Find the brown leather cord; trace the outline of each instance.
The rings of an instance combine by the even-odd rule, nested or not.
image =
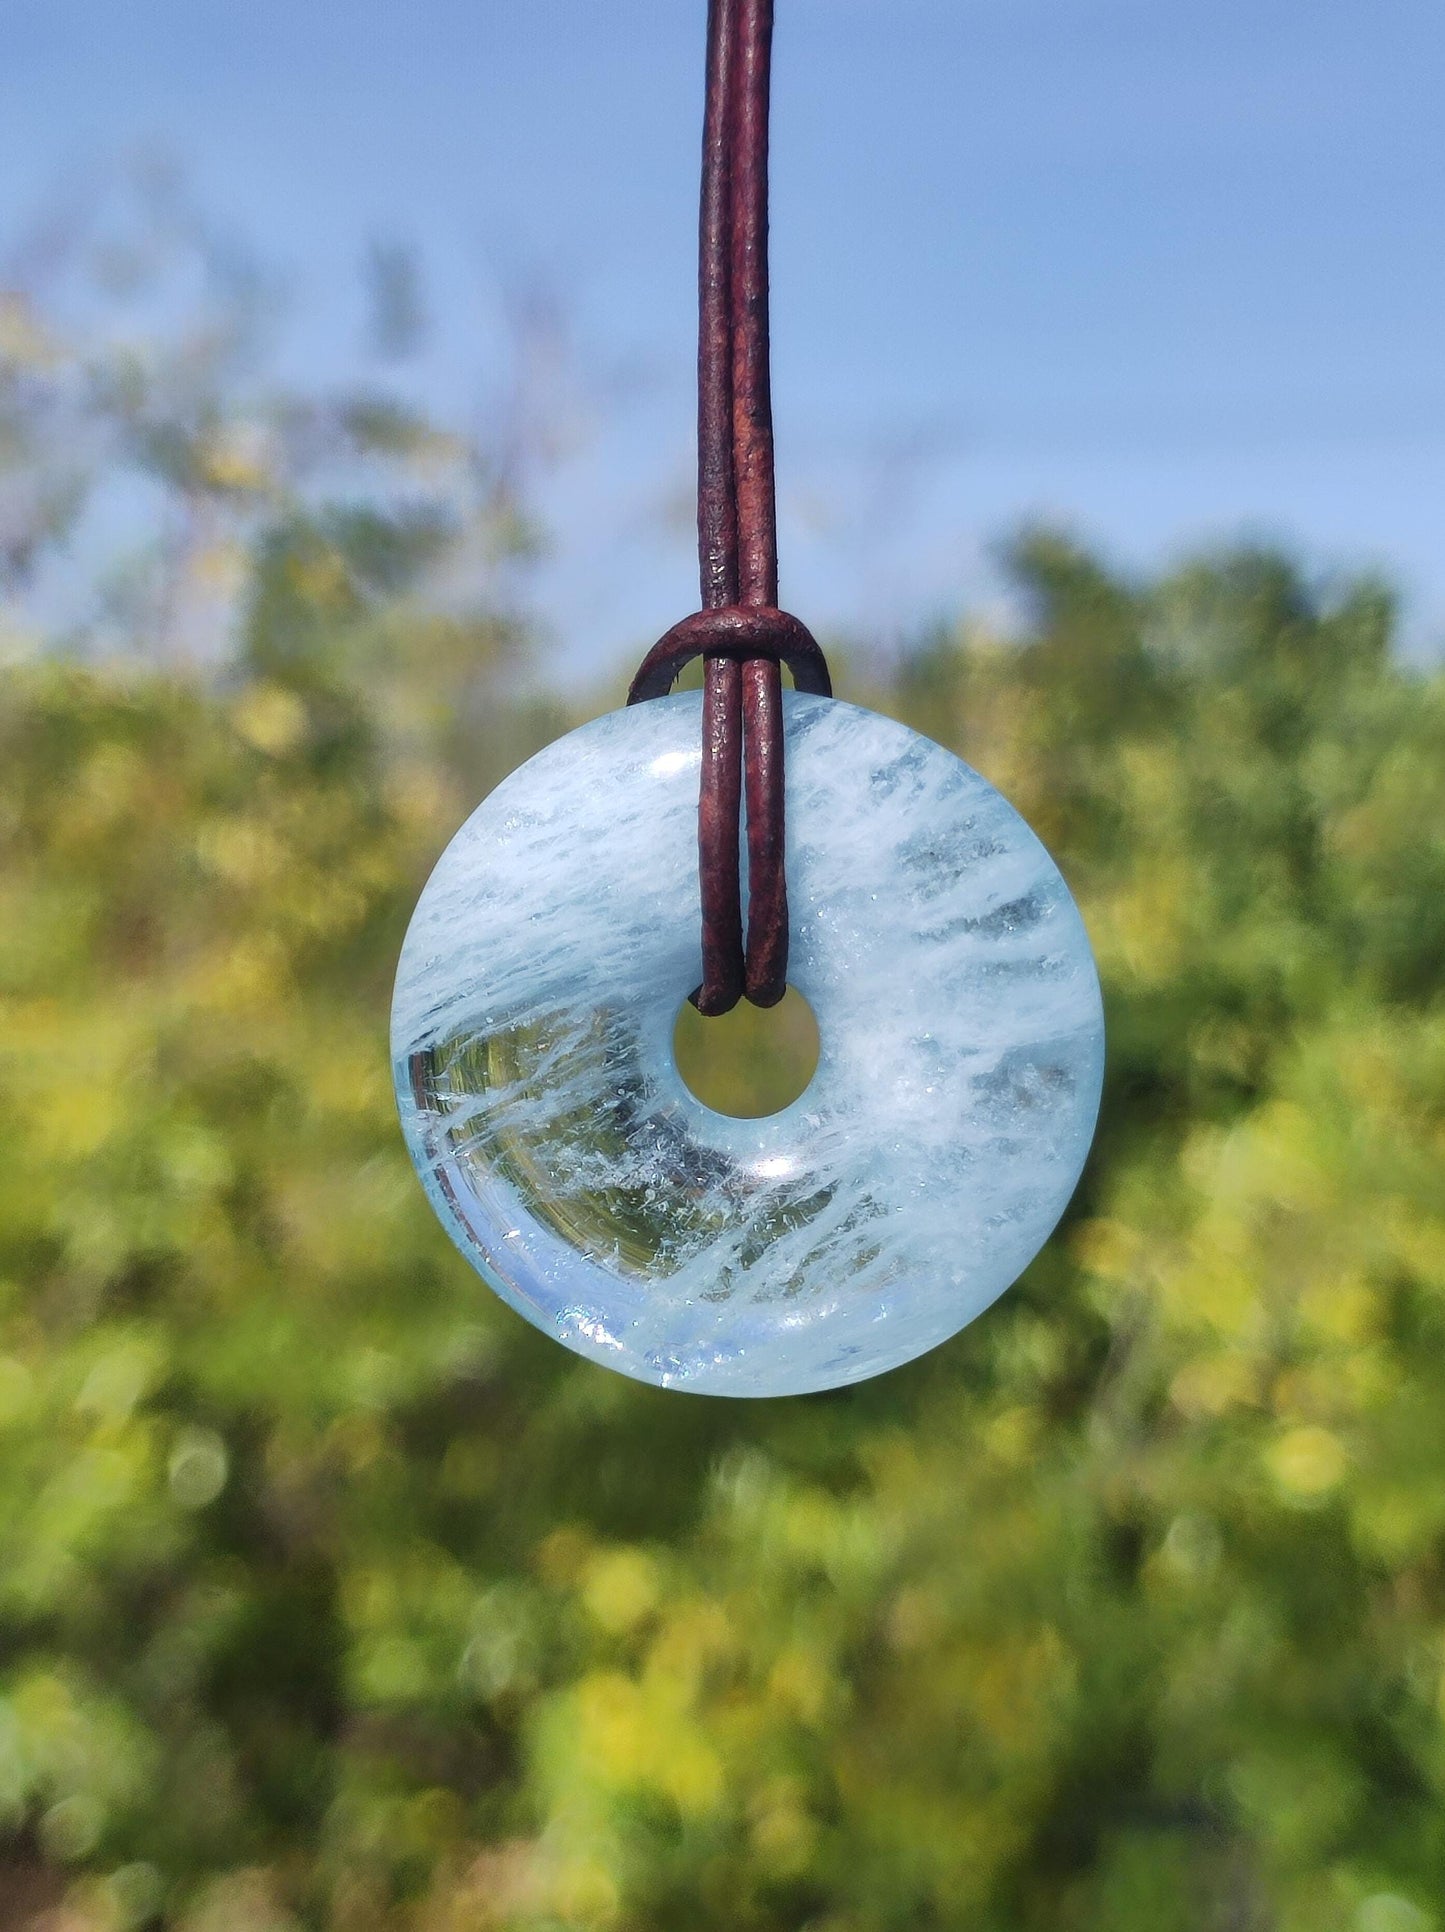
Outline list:
[[[767,154],[773,0],[710,0],[700,228],[699,300],[698,531],[703,610],[673,627],[646,657],[629,692],[629,704],[664,695],[690,658],[704,658],[703,739],[699,818],[703,975],[692,999],[703,1014],[725,1013],[744,995],[760,1007],[775,1004],[786,990],[788,954],[781,665],[787,663],[799,689],[831,696],[827,663],[807,628],[777,607],[776,517],[769,353],[767,226]],[[739,836],[744,787],[747,801],[749,891],[746,948],[742,934]]]
[[[796,617],[769,605],[749,608],[732,606],[700,611],[678,622],[649,652],[628,690],[630,704],[666,695],[685,664],[698,657],[743,661],[761,656],[775,659],[788,667],[799,690],[822,696],[832,696],[831,682],[824,655],[810,632]]]

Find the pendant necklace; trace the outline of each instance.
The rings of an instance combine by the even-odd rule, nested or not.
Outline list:
[[[824,656],[803,623],[779,609],[768,339],[767,144],[773,0],[710,0],[701,217],[698,519],[703,609],[672,628],[642,663],[624,709],[593,720],[535,755],[486,798],[444,851],[417,904],[400,957],[392,1016],[393,1064],[405,1140],[434,1209],[463,1255],[508,1304],[579,1354],[646,1382],[717,1395],[776,1397],[852,1384],[916,1357],[962,1329],[1014,1281],[1048,1238],[1075,1187],[1094,1132],[1104,1063],[1098,978],[1081,917],[1049,853],[1004,797],[952,753],[893,720],[833,698]],[[706,1015],[777,1002],[791,983],[813,1008],[821,1044],[815,1076],[791,1106],[758,1120],[710,1110],[684,1084],[673,1053],[674,1022],[687,997]],[[668,695],[683,664],[703,658],[703,691]]]

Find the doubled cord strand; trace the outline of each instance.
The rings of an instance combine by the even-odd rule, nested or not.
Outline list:
[[[700,226],[699,306],[698,521],[702,611],[673,628],[649,654],[630,689],[629,703],[663,695],[690,657],[704,657],[703,734],[699,813],[703,977],[692,999],[705,1015],[726,1012],[744,995],[760,1006],[774,1005],[786,991],[788,952],[781,663],[787,662],[800,689],[831,694],[823,654],[802,623],[777,608],[777,545],[768,307],[768,132],[773,0],[710,0]],[[741,913],[740,832],[744,774],[747,805],[748,903],[746,947]]]
[[[734,432],[733,170],[738,0],[710,0],[699,244],[698,439],[698,535],[703,609],[718,610],[735,606],[739,591],[739,527]],[[739,834],[742,778],[743,664],[711,653],[705,658],[699,818],[699,853],[702,918],[702,980],[692,999],[703,1014],[716,1015],[732,1009],[744,989]]]

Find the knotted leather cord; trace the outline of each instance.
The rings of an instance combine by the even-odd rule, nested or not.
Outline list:
[[[702,610],[671,629],[646,657],[629,691],[629,704],[664,695],[693,656],[704,658],[703,738],[699,810],[703,974],[692,1001],[704,1015],[724,1014],[743,996],[760,1006],[775,1005],[786,989],[788,956],[781,667],[786,662],[799,689],[831,696],[829,673],[821,651],[803,624],[777,607],[776,517],[769,353],[767,229],[767,157],[773,0],[710,0],[700,226],[699,302],[698,523]],[[747,800],[748,902],[746,947],[743,941],[739,845],[744,779]]]

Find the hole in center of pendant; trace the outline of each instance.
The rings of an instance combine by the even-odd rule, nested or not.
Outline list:
[[[673,1049],[679,1072],[692,1095],[715,1112],[739,1118],[760,1118],[780,1111],[802,1095],[816,1072],[820,1052],[819,1029],[810,1005],[791,985],[777,1005],[763,1010],[743,1000],[727,1014],[704,1019],[687,999],[682,1004],[674,1026]]]

